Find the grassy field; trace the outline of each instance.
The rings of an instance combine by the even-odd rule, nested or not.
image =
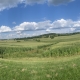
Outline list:
[[[5,47],[32,47],[32,48],[37,46],[40,45],[38,46],[48,44],[50,43],[38,42],[34,41],[30,40],[31,41],[27,40],[29,41],[18,40],[21,42],[18,42],[14,40],[4,40],[0,41],[0,46]]]
[[[39,42],[32,39],[24,41],[25,40],[18,40],[20,41],[14,40],[0,40],[0,80],[80,80],[80,38],[80,34],[76,34],[76,35],[67,36],[63,36],[55,37],[54,39],[48,38],[37,38],[40,40]]]
[[[80,55],[76,55],[78,56],[67,57],[53,58],[35,58],[21,59],[23,60],[19,59],[3,59],[5,60],[0,59],[0,80],[79,80],[80,78]]]

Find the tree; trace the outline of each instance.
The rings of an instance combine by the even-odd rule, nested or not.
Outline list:
[[[55,37],[52,35],[50,35],[50,38],[53,39]]]

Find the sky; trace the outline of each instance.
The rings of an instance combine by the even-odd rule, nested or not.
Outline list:
[[[0,39],[6,39],[17,38],[33,36],[45,34],[50,33],[65,33],[80,32],[80,0],[0,0]]]

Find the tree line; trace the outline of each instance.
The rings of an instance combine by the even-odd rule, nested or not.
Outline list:
[[[16,38],[13,40],[25,40],[30,39],[43,38],[49,38],[54,39],[54,37],[63,36],[68,36],[78,34],[80,34],[80,32],[77,32],[73,33],[50,33],[37,36],[28,37],[20,38]]]

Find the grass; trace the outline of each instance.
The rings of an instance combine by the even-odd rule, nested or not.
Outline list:
[[[30,40],[25,41],[23,40],[19,40],[19,42],[16,40],[1,40],[0,43],[0,57],[5,58],[15,58],[19,57],[17,58],[32,57],[51,57],[64,56],[68,56],[75,55],[80,53],[80,48],[79,50],[80,44],[80,37],[79,39],[80,34],[76,34],[76,35],[67,36],[63,36],[55,37],[54,39],[46,38],[39,38],[40,40],[40,42],[38,42],[32,39]]]
[[[0,41],[0,73],[0,80],[79,80],[80,78],[80,37],[79,39],[80,34],[76,34],[78,35],[65,36],[61,36],[53,38],[55,39],[45,38],[39,38],[40,40],[40,42],[35,41],[31,39],[32,40],[23,41],[25,40],[19,40],[19,42],[15,40],[6,40]]]
[[[21,59],[3,59],[5,60],[0,59],[0,80],[79,80],[80,78],[80,57],[79,55],[77,56],[67,57],[51,58],[32,58],[26,59],[28,58],[24,59],[20,60]]]
[[[30,48],[36,47],[41,45],[50,44],[48,43],[40,42],[34,41],[30,40],[32,41],[26,41],[20,40],[20,42],[19,42],[12,40],[3,40],[5,41],[0,41],[0,46],[5,47],[32,47]],[[36,45],[35,46],[35,44],[36,44]]]
[[[45,44],[47,45],[37,46],[37,48],[23,47],[0,47],[0,57],[5,58],[20,58],[29,57],[27,58],[32,57],[55,57],[66,56],[70,56],[80,54],[80,43],[76,42],[76,43],[65,44],[65,46],[62,45],[58,43],[56,44],[47,44],[49,45]],[[58,45],[60,46],[57,46]],[[56,47],[53,47],[54,46]]]

